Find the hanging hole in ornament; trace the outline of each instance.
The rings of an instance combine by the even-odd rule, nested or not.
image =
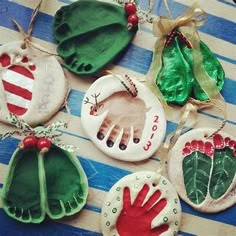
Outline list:
[[[153,182],[152,185],[153,187],[157,187],[158,183],[157,181]]]
[[[206,134],[205,132],[204,137],[205,138],[209,138],[209,134]]]
[[[21,49],[25,50],[27,47],[26,48],[26,43],[24,43],[21,45]]]

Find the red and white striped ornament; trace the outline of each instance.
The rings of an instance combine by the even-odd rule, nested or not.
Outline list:
[[[35,47],[31,46],[24,48],[22,46],[24,42],[22,41],[18,41],[6,44],[5,44],[0,47],[0,104],[0,120],[7,122],[6,117],[9,112],[19,116],[31,125],[41,124],[48,120],[53,114],[59,110],[64,102],[65,97],[67,93],[67,83],[62,69],[55,56],[45,53],[46,49],[39,50],[40,46]]]
[[[9,56],[7,54],[3,54],[0,58],[0,62],[5,70],[3,68],[2,75],[2,81],[5,92],[7,104],[9,111],[17,115],[22,115],[27,111],[30,104],[30,102],[32,98],[32,93],[34,80],[34,76],[31,71],[22,65],[11,65],[11,61]],[[24,57],[21,62],[22,64],[28,62],[28,57]],[[33,67],[34,69],[35,71],[35,67]]]

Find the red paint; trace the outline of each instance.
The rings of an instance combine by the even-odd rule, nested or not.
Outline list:
[[[222,149],[226,146],[225,145],[223,137],[219,134],[215,134],[213,137],[213,143],[216,149]]]
[[[182,154],[185,156],[189,156],[187,155],[191,154],[191,152],[190,148],[186,147],[185,147],[182,152]]]
[[[191,140],[191,149],[193,150],[197,150],[198,148],[198,141],[197,140],[193,140],[192,142]]]
[[[229,146],[230,148],[234,148],[234,147],[236,143],[234,140],[230,140],[229,142]]]
[[[5,67],[9,66],[11,62],[10,57],[6,54],[2,54],[4,55],[1,55],[0,59],[0,63],[1,63],[3,67]]]
[[[212,144],[213,143],[207,142],[205,144],[205,154],[209,156],[210,157],[212,157],[214,153],[214,148]]]
[[[152,132],[150,136],[150,139],[153,139],[155,135],[155,133],[152,133],[156,131],[157,131],[158,127],[156,124],[153,124],[152,128]],[[143,147],[144,151],[148,151],[152,145],[152,143],[149,139],[144,147],[143,145]],[[153,123],[158,123],[158,121],[159,117],[157,115],[155,116],[154,117]]]
[[[130,2],[125,4],[124,9],[127,15],[131,15],[136,13],[137,9],[136,10],[136,5],[133,3]]]
[[[133,204],[131,202],[130,189],[127,187],[124,188],[123,195],[123,207],[121,212],[117,220],[116,227],[118,232],[120,236],[136,236],[140,235],[145,236],[155,236],[159,235],[168,230],[169,226],[168,224],[163,224],[152,229],[151,223],[156,216],[164,209],[167,204],[167,200],[163,199],[159,200],[161,194],[160,190],[156,190],[146,202],[144,202],[147,195],[149,191],[149,187],[146,183],[136,197]]]
[[[225,139],[225,143],[228,147],[229,145],[229,141],[232,140],[228,137],[226,137]]]
[[[36,147],[38,140],[35,136],[28,136],[24,138],[22,142],[23,143],[23,147],[25,148],[29,148]]]
[[[7,103],[7,106],[8,110],[16,115],[20,116],[24,114],[27,110],[27,109],[13,104]]]
[[[4,80],[2,80],[3,85],[4,89],[4,90],[21,97],[25,99],[30,100],[32,99],[32,93],[28,90],[24,88],[18,86],[8,82]]]
[[[197,141],[197,147],[199,151],[203,153],[205,149],[204,148],[204,142],[202,140],[198,140],[200,141]]]
[[[11,65],[11,59],[9,55],[5,54],[2,54],[0,58],[0,65],[1,63],[3,67],[8,67],[7,70],[10,70],[14,72],[22,75],[27,79],[34,79],[34,75],[33,75],[29,69],[33,69],[34,71],[36,66],[29,66],[28,70],[27,68],[21,65]],[[6,81],[2,78],[3,87],[5,91],[30,101],[32,98],[32,92],[24,88]],[[7,102],[7,106],[9,111],[19,116],[23,115],[27,110],[27,108],[14,104],[11,103],[11,101]],[[23,57],[22,61],[20,62],[25,63],[29,61],[27,57]],[[33,67],[34,67],[34,68],[30,68]]]
[[[37,144],[37,148],[40,150],[42,150],[44,148],[50,149],[51,145],[51,141],[49,139],[45,138],[40,138]]]

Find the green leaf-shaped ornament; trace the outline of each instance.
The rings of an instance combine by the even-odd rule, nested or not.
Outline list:
[[[156,82],[165,99],[168,103],[180,105],[184,105],[188,100],[190,96],[198,100],[203,101],[208,100],[209,98],[200,86],[198,82],[194,73],[193,63],[193,51],[198,49],[191,49],[176,36],[169,45],[165,45],[162,54],[162,65],[160,70],[156,78]],[[223,69],[221,65],[215,56],[206,45],[200,39],[200,50],[202,57],[202,63],[205,71],[209,78],[215,81],[219,92],[222,88],[224,83],[225,74]]]
[[[185,104],[189,98],[192,90],[194,80],[192,71],[190,66],[183,56],[181,50],[181,44],[176,37],[169,46],[165,46],[163,50],[162,59],[162,65],[161,69],[158,74],[156,80],[156,84],[157,84],[165,99],[169,103],[181,105]]]
[[[205,199],[208,191],[208,186],[210,175],[211,168],[212,164],[212,159],[204,154],[200,152],[197,151],[190,154],[184,158],[182,165],[184,177],[184,182],[188,198],[194,203],[198,205],[202,203]]]
[[[219,91],[221,91],[223,87],[225,75],[224,70],[220,63],[217,59],[216,57],[211,51],[205,43],[200,40],[200,49],[202,56],[202,60],[203,66],[210,79],[214,80],[216,84]],[[209,99],[207,95],[200,86],[196,78],[194,78],[193,89],[193,97],[198,100],[203,101],[207,100]],[[192,50],[197,50],[195,49],[191,49],[187,48],[184,44],[182,44],[181,51],[183,55],[183,56],[192,69],[193,71],[193,65]]]

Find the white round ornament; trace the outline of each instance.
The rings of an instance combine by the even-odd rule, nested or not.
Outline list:
[[[0,117],[1,121],[9,123],[9,122],[6,118],[10,112],[20,117],[30,125],[34,126],[45,122],[49,119],[61,108],[67,93],[67,83],[62,69],[55,56],[45,53],[43,48],[38,45],[33,44],[26,47],[24,41],[17,41],[5,44],[0,47],[0,74],[1,78],[0,89],[0,99],[1,103],[0,108]]]
[[[131,236],[135,235],[150,236],[159,235],[166,236],[177,235],[177,233],[181,223],[181,205],[177,194],[173,186],[166,178],[155,172],[151,171],[141,171],[126,176],[117,182],[110,190],[103,204],[101,215],[101,225],[103,236]]]
[[[190,205],[199,211],[212,213],[221,211],[235,204],[236,202],[236,142],[234,137],[222,132],[214,135],[210,138],[208,137],[216,131],[212,129],[201,129],[192,130],[182,135],[176,143],[169,153],[168,170],[169,179],[175,187],[180,197]]]
[[[109,156],[118,159],[128,161],[138,161],[146,159],[153,155],[163,140],[166,130],[166,121],[163,109],[159,101],[146,86],[136,80],[127,76],[124,77],[120,75],[110,74],[100,78],[94,82],[85,94],[84,103],[81,110],[81,120],[83,128],[89,137],[96,146]]]

